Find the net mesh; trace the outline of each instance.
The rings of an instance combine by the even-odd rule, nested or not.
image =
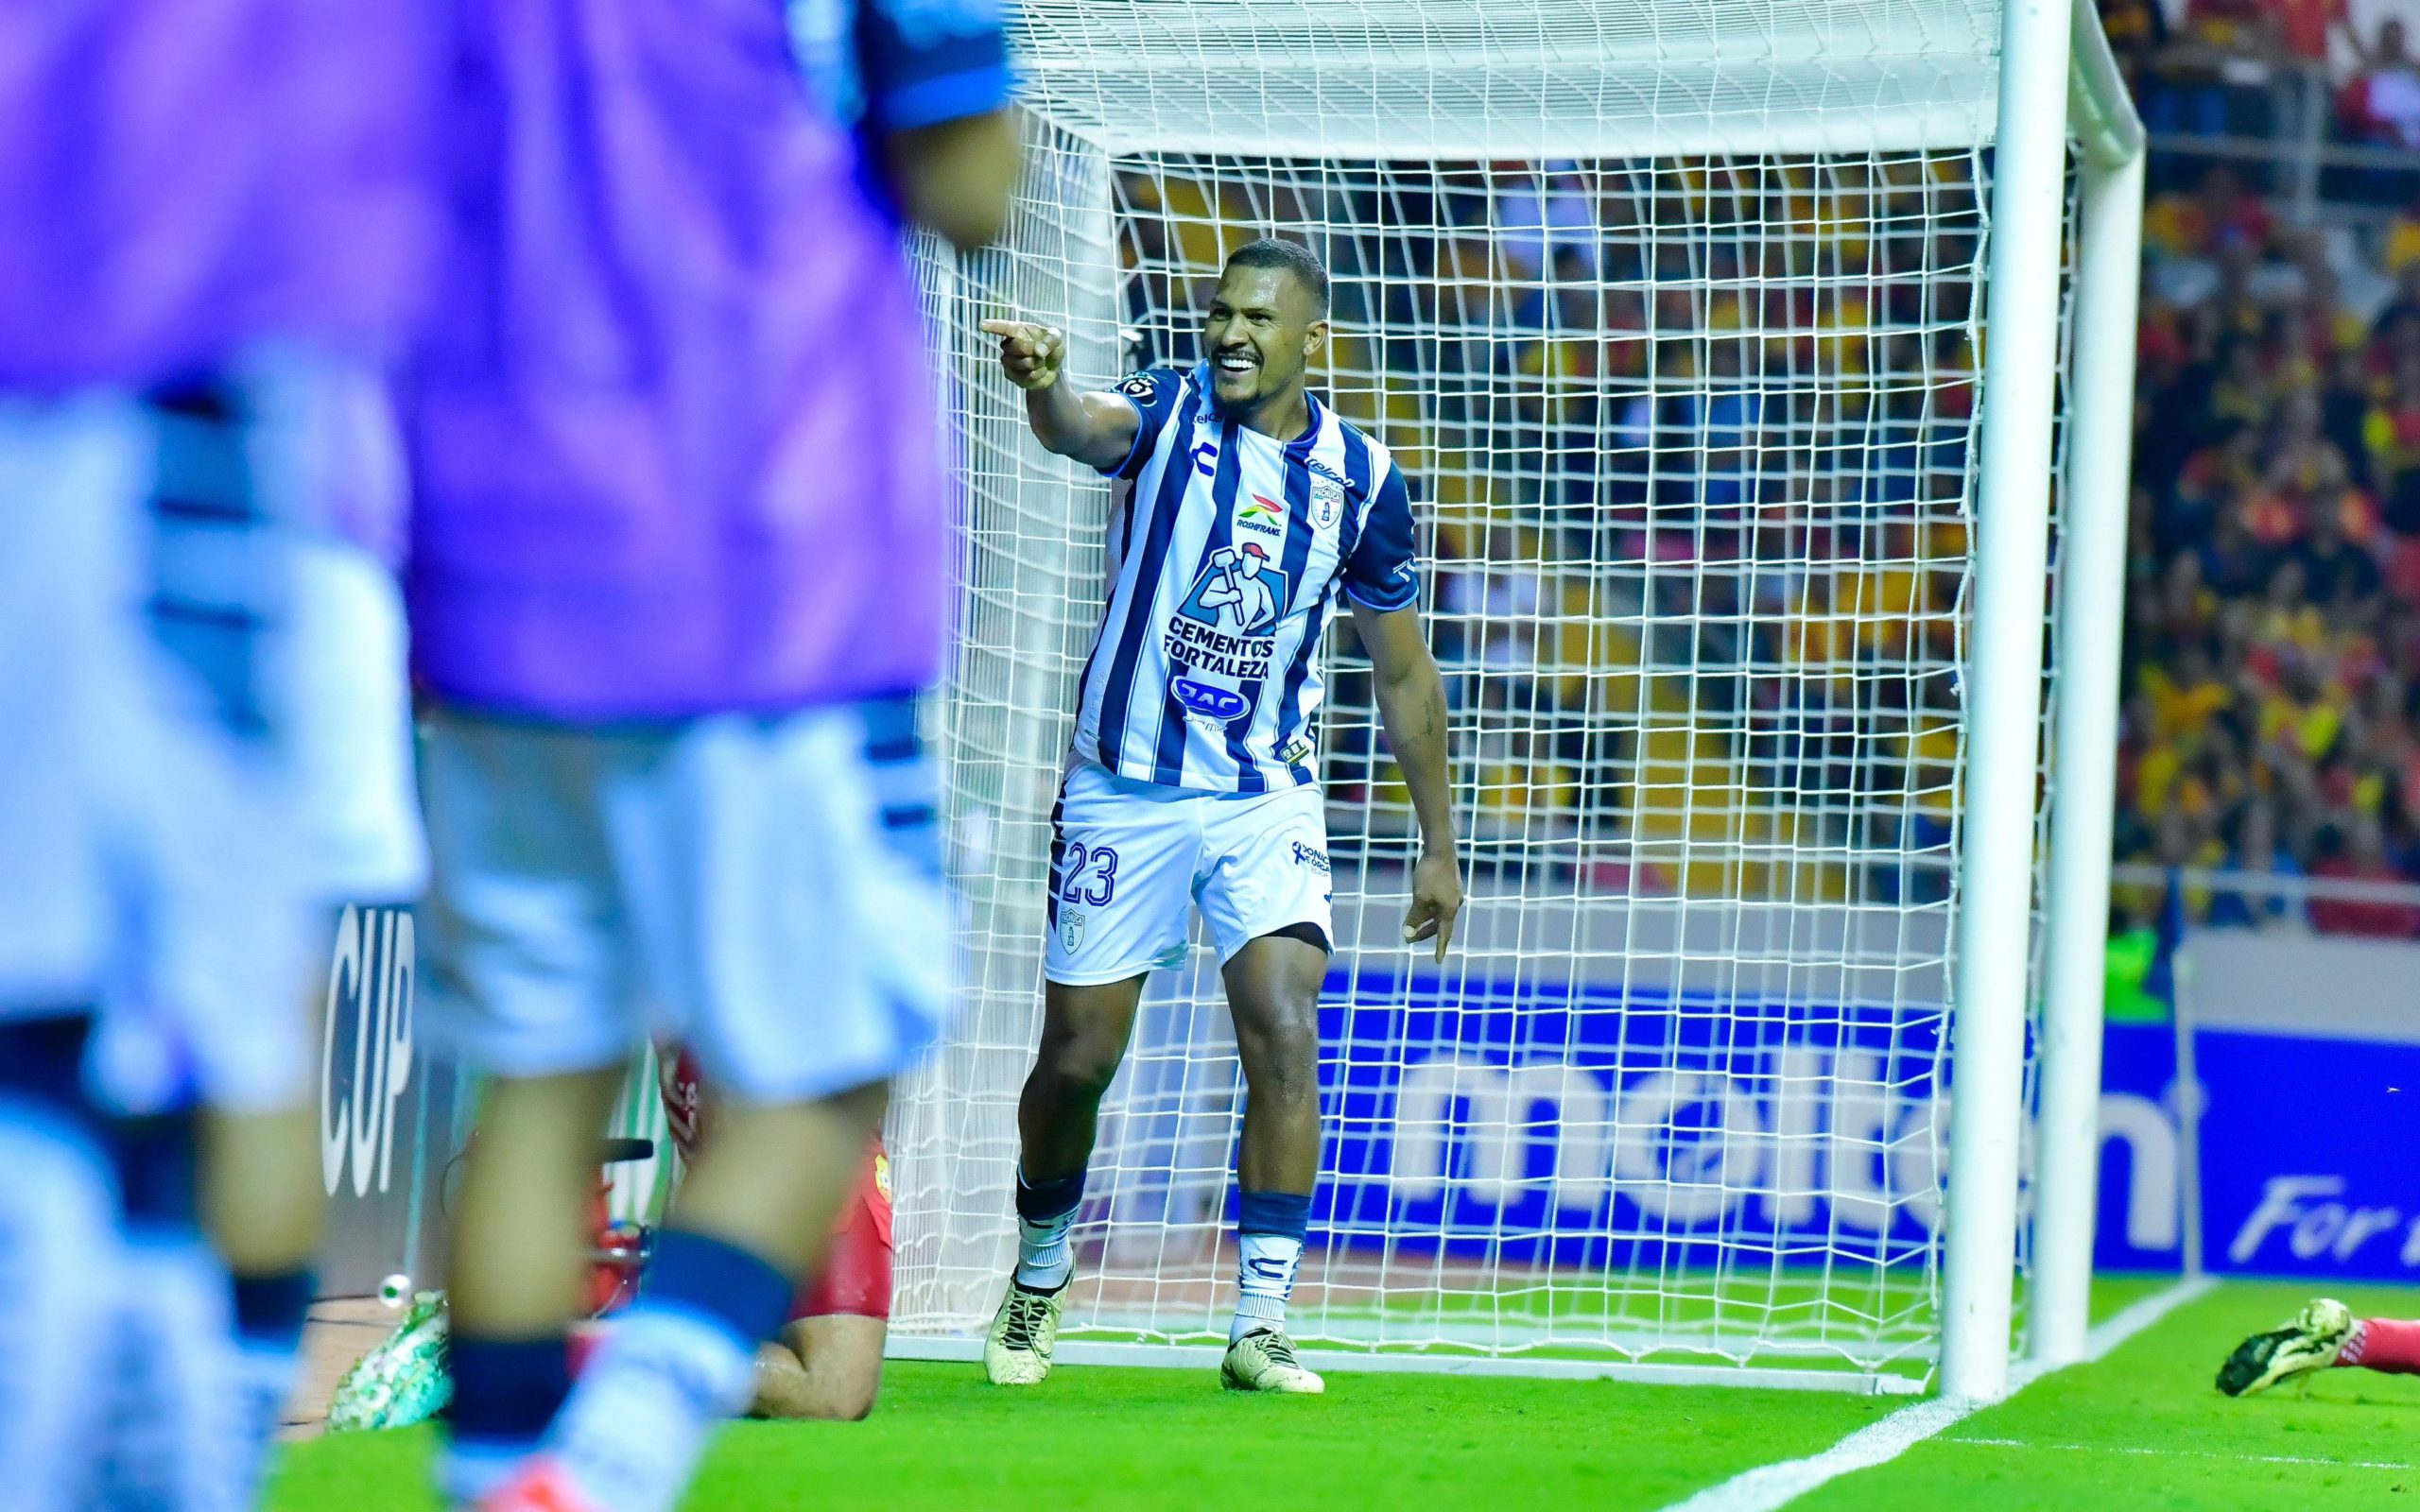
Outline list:
[[[1014,1102],[1038,1033],[1048,819],[1104,580],[1108,485],[1040,451],[977,322],[1005,313],[1060,327],[1076,383],[1194,357],[1200,309],[1226,251],[1261,233],[1305,240],[1333,273],[1335,335],[1314,382],[1343,415],[1388,443],[1413,481],[1430,638],[1450,689],[1452,783],[1473,896],[1446,967],[1399,945],[1413,825],[1349,625],[1334,637],[1319,750],[1335,868],[1337,948],[1322,1009],[1323,1173],[1290,1325],[1298,1338],[1347,1349],[1623,1360],[1726,1360],[1926,1375],[1936,1344],[1948,973],[1988,191],[1986,130],[1867,129],[1863,146],[1618,154],[1583,120],[1571,146],[1503,156],[1559,129],[1512,60],[1476,146],[1339,150],[1385,134],[1430,64],[1404,55],[1409,20],[1585,8],[1355,6],[1363,32],[1305,22],[1300,6],[1196,4],[1029,7],[1034,159],[1003,249],[921,259],[966,478],[959,654],[938,710],[969,988],[950,1040],[893,1108],[900,1331],[959,1332],[987,1321],[1013,1251]],[[1064,1336],[1222,1343],[1232,1297],[1232,1166],[1243,1096],[1213,955],[1199,942],[1184,968],[1153,975],[1128,1063],[1103,1109]],[[1194,22],[1156,55],[1173,77],[1233,52],[1237,16],[1263,24],[1233,99],[1205,98],[1197,132],[1162,132],[1194,99],[1098,87],[1070,22],[1132,9]],[[1337,91],[1378,120],[1270,121],[1271,83],[1313,56],[1388,87]],[[1600,26],[1594,55],[1552,54],[1566,82],[1617,57]],[[1969,53],[1945,49],[1927,77],[1991,77]],[[1458,88],[1487,77],[1482,46],[1454,62]]]

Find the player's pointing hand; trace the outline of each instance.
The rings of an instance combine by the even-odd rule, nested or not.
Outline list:
[[[1048,387],[1058,380],[1063,357],[1064,342],[1060,331],[1034,323],[1001,319],[982,320],[980,330],[1001,338],[1000,362],[1008,377],[1020,387],[1030,391]]]
[[[1430,852],[1424,855],[1415,868],[1411,879],[1412,899],[1404,922],[1404,936],[1408,944],[1435,938],[1435,961],[1443,966],[1463,900],[1458,863],[1452,855]]]

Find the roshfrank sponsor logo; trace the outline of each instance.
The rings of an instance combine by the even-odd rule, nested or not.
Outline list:
[[[1254,493],[1249,501],[1238,506],[1236,511],[1236,524],[1239,528],[1274,536],[1282,536],[1284,527],[1284,513],[1281,505]]]

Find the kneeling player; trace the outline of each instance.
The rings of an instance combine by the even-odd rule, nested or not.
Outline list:
[[[891,1298],[893,1252],[891,1199],[887,1159],[878,1138],[870,1149],[856,1193],[844,1208],[825,1259],[794,1298],[777,1341],[759,1346],[752,1416],[760,1418],[859,1420],[871,1413],[878,1389]],[[663,1057],[659,1083],[668,1128],[685,1161],[693,1158],[701,1140],[705,1105],[696,1066],[685,1051]]]
[[[759,1345],[750,1416],[766,1418],[860,1420],[871,1412],[878,1390],[892,1285],[892,1215],[887,1161],[878,1139],[870,1149],[860,1183],[835,1228],[826,1258],[794,1297],[777,1341]],[[330,1407],[329,1425],[339,1430],[404,1427],[424,1420],[451,1397],[443,1344],[449,1326],[442,1293],[424,1293],[393,1332],[347,1372]],[[597,1246],[588,1304],[604,1319],[627,1303],[640,1286],[644,1245],[608,1220],[602,1184],[594,1202]],[[669,1131],[685,1162],[695,1158],[702,1141],[705,1103],[695,1061],[687,1053],[667,1051],[659,1062],[659,1089]],[[592,1352],[609,1323],[599,1322],[574,1332],[569,1349],[576,1366]]]
[[[2420,1321],[2387,1318],[2357,1318],[2342,1301],[2326,1297],[2312,1299],[2294,1319],[2278,1329],[2251,1336],[2238,1345],[2221,1367],[2215,1384],[2229,1397],[2255,1394],[2285,1381],[2328,1367],[2356,1367],[2389,1374],[2420,1374]]]

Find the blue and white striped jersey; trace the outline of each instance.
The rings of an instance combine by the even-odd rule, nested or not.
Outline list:
[[[1111,524],[1109,603],[1082,679],[1074,754],[1127,778],[1194,790],[1256,793],[1315,782],[1309,727],[1322,693],[1318,653],[1340,591],[1373,610],[1404,610],[1417,599],[1412,522],[1404,477],[1387,450],[1312,396],[1306,434],[1287,443],[1220,417],[1206,367],[1148,369],[1115,386],[1142,413],[1133,451],[1115,472],[1130,487]]]

